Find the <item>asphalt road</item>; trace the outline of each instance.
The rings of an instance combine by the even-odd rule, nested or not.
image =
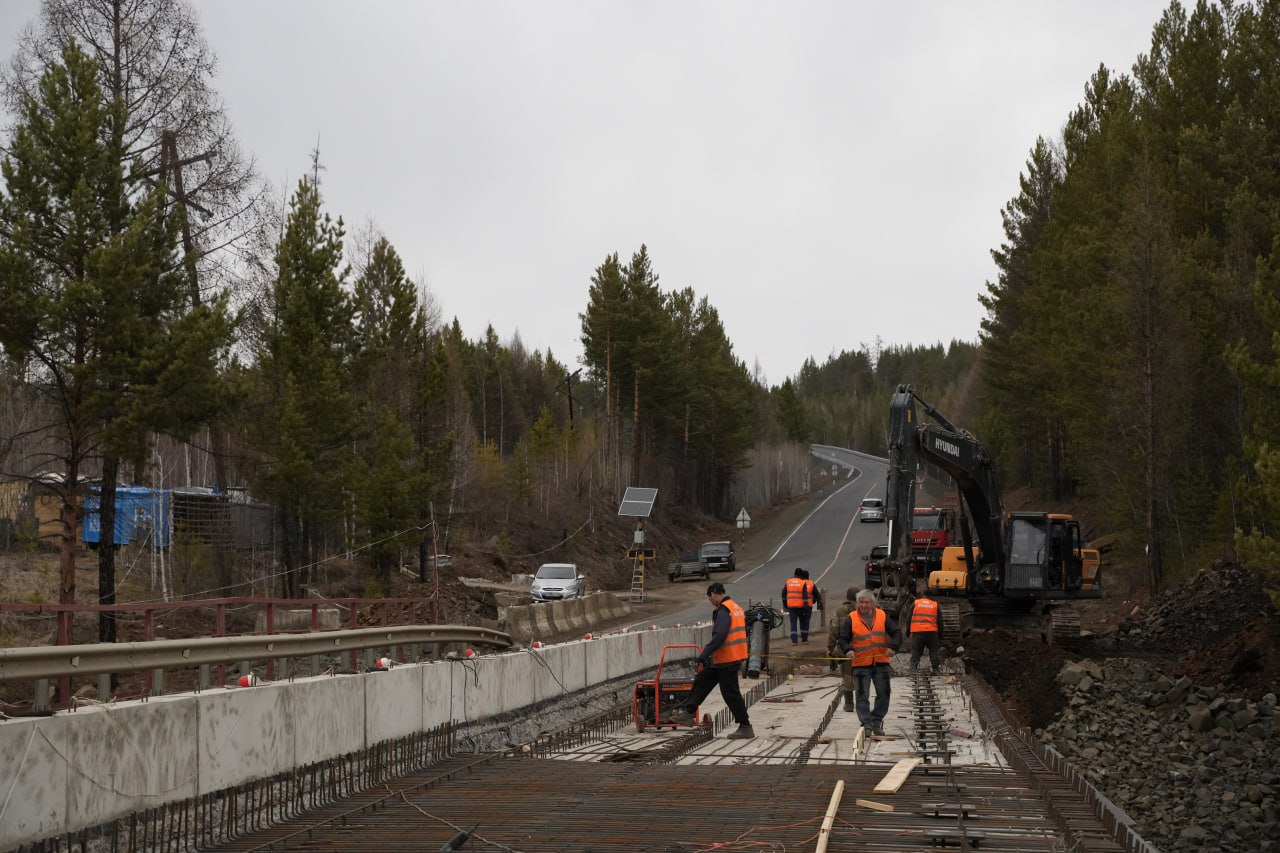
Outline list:
[[[884,497],[886,461],[832,447],[815,447],[815,455],[847,470],[848,481],[837,489],[803,519],[763,562],[755,566],[741,566],[734,575],[717,574],[712,577],[724,583],[731,597],[745,607],[755,603],[769,603],[781,609],[781,589],[797,567],[807,569],[812,579],[826,594],[832,605],[843,598],[843,591],[852,586],[861,588],[865,581],[864,564],[872,545],[887,541],[887,530],[884,523],[863,523],[858,520],[858,507],[866,496]],[[665,626],[707,620],[712,610],[703,598],[697,605],[677,610],[657,618],[656,624]]]

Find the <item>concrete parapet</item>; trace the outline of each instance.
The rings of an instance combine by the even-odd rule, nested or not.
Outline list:
[[[665,645],[703,643],[711,631],[706,624],[649,631],[621,632],[522,651],[395,666],[387,671],[316,677],[102,705],[44,717],[0,721],[0,767],[5,767],[7,803],[0,812],[0,850],[103,824],[138,811],[207,794],[364,749],[448,722],[471,723],[547,701],[604,681],[652,671]],[[600,594],[560,608],[564,623],[622,616],[630,609],[612,595]],[[546,625],[555,605],[534,607]],[[692,649],[675,650],[670,660],[692,657]]]

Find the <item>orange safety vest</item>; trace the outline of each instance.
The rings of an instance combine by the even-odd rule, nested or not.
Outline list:
[[[891,659],[889,647],[885,612],[877,607],[873,626],[869,630],[856,610],[850,613],[853,638],[850,648],[856,653],[851,666],[858,667],[870,666],[876,663],[889,663]]]
[[[937,602],[929,599],[917,599],[914,604],[910,629],[911,633],[922,632],[938,632],[938,617],[939,607]]]
[[[811,582],[801,578],[793,577],[786,582],[786,608],[791,609],[809,607],[811,600],[808,594],[808,587]]]
[[[748,645],[744,609],[731,599],[724,599],[720,605],[728,609],[731,617],[730,628],[726,639],[723,645],[712,652],[711,659],[713,665],[732,663],[746,659],[748,655]]]
[[[805,590],[811,605],[816,602],[815,585],[811,579],[805,579]]]

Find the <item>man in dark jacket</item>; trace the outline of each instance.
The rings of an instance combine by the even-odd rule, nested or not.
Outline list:
[[[747,638],[744,610],[729,597],[722,583],[716,582],[707,587],[707,596],[714,608],[712,638],[702,649],[697,660],[700,667],[693,684],[691,694],[685,705],[672,711],[670,715],[671,722],[692,723],[694,711],[718,684],[723,699],[739,728],[726,737],[740,739],[753,738],[754,734],[738,681],[738,674],[743,662],[747,657]]]
[[[790,638],[792,643],[807,642],[814,599],[815,588],[805,569],[796,567],[792,578],[787,581],[782,589],[783,606],[789,616]]]
[[[915,598],[903,613],[903,621],[907,628],[907,635],[911,642],[911,656],[910,665],[912,672],[917,669],[924,650],[928,649],[932,672],[937,674],[940,668],[941,624],[940,608],[931,591],[926,583],[917,582]]]
[[[841,630],[848,621],[850,614],[855,611],[857,588],[851,586],[846,592],[845,599],[838,605],[834,616],[830,621],[827,652],[829,657],[834,658],[840,655],[839,648],[839,638]],[[853,694],[854,686],[851,661],[846,657],[839,663],[842,676],[841,691],[844,701],[844,711],[851,712],[855,710]],[[830,668],[835,669],[836,661],[832,660]]]
[[[873,734],[883,734],[883,721],[890,703],[891,659],[901,645],[902,638],[896,622],[883,610],[877,607],[874,593],[865,589],[857,593],[855,609],[841,627],[838,642],[840,650],[851,662],[857,712],[864,727]],[[873,684],[876,692],[874,707],[869,704],[869,693]]]

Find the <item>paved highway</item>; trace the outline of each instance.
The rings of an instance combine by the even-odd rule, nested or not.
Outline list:
[[[886,461],[834,447],[815,446],[814,455],[841,467],[847,474],[847,480],[811,512],[762,564],[752,567],[741,566],[734,575],[716,574],[711,577],[724,583],[730,595],[745,607],[750,603],[765,602],[781,609],[780,593],[785,582],[798,567],[807,569],[817,585],[825,589],[833,604],[843,598],[843,591],[852,586],[860,587],[865,583],[864,561],[873,545],[887,541],[887,529],[884,523],[863,523],[858,520],[858,507],[866,496],[884,497]],[[656,624],[667,626],[707,620],[711,613],[709,606],[701,600],[697,605],[674,612],[659,619]]]

